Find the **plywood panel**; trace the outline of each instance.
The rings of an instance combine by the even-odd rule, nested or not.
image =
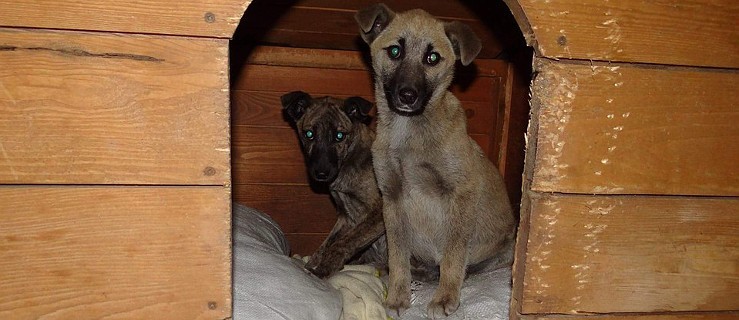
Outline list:
[[[285,92],[299,90],[311,93],[329,93],[339,95],[370,96],[374,95],[371,73],[363,70],[327,69],[314,68],[258,65],[246,65],[236,77],[236,81],[232,89],[237,90]],[[493,101],[493,88],[497,88],[494,83],[498,79],[493,77],[477,77],[465,80],[469,83],[457,83],[451,86],[451,90],[460,100],[482,102]]]
[[[26,1],[0,0],[0,26],[64,29],[110,31],[119,32],[200,36],[230,38],[239,22],[250,0],[212,0],[206,1],[188,0],[182,1],[174,0],[129,1],[61,0],[42,0]]]
[[[385,0],[382,2],[397,12],[415,9],[421,7],[430,13],[436,16],[452,18],[459,18],[465,20],[474,20],[477,14],[470,8],[460,1],[434,0],[417,1],[401,0]],[[296,1],[290,0],[273,0],[272,3],[282,5],[293,4],[300,7],[325,8],[348,10],[355,11],[369,6],[378,2],[371,0],[357,0],[353,1],[335,0],[300,0]]]
[[[221,187],[56,187],[52,186],[6,187],[0,189],[0,271],[0,319],[152,319],[164,317],[174,319],[222,319],[231,316],[230,209],[229,189]]]
[[[303,157],[296,134],[292,128],[234,126],[232,147],[234,156],[233,161],[233,183],[271,183],[308,185],[308,179]]]
[[[280,97],[288,92],[251,91],[237,90],[232,92],[232,125],[274,126],[281,127],[289,127],[290,123],[283,116],[283,108],[280,101]],[[342,94],[321,93],[307,92],[314,97],[319,97],[328,95],[339,98],[346,98],[350,95]],[[374,96],[364,96],[362,97],[373,102]],[[374,115],[375,110],[374,107],[370,115]]]
[[[275,92],[253,91],[236,90],[232,92],[232,125],[239,125],[270,126],[289,127],[289,122],[283,117],[282,106],[280,101],[280,97],[287,92]],[[492,102],[484,102],[462,101],[462,105],[465,110],[467,117],[467,128],[469,133],[492,134],[495,128],[494,123],[497,114]],[[316,97],[329,95],[340,98],[347,98],[349,95],[340,95],[321,93],[309,93]],[[365,96],[362,97],[370,101],[374,100],[374,96]],[[375,108],[370,115],[374,116]]]
[[[336,210],[329,194],[313,191],[310,186],[304,185],[269,184],[235,184],[233,188],[233,197],[235,201],[257,209],[271,216],[280,226],[283,232],[288,233],[328,233],[332,228],[337,218]]]
[[[226,40],[59,32],[0,29],[0,156],[0,183],[31,184],[43,183],[96,184],[223,184],[230,179],[228,80],[228,46]],[[0,10],[8,10],[8,6],[0,5]]]
[[[554,2],[530,0],[518,1],[526,15],[518,18],[527,20],[534,35],[535,47],[541,56],[557,58],[566,58],[611,61],[639,62],[665,64],[737,68],[739,64],[739,28],[736,22],[739,17],[739,2],[732,0],[707,1],[703,0],[675,0],[642,2],[624,1],[589,1],[567,0]]]
[[[287,6],[287,4],[264,2],[251,7],[245,18],[246,27],[242,30],[253,39],[263,43],[269,43],[275,45],[288,45],[294,47],[351,50],[357,51],[366,49],[366,46],[359,36],[359,30],[354,15],[356,10],[328,7],[314,7],[298,4],[294,6]],[[489,58],[498,56],[503,48],[500,40],[482,21],[474,19],[463,19],[462,22],[468,25],[482,41],[483,45],[480,56]],[[444,21],[461,20],[454,17],[441,17]]]
[[[298,48],[277,47],[269,46],[258,46],[249,49],[248,55],[245,60],[249,64],[303,67],[338,69],[369,70],[369,58],[362,52],[356,51]],[[467,73],[471,73],[477,76],[503,76],[507,73],[508,61],[497,59],[482,59],[478,58],[469,66],[458,69],[457,72]],[[237,44],[236,48],[241,49],[245,49]]]
[[[739,296],[739,214],[739,200],[735,198],[713,198],[622,196],[572,196],[545,196],[534,200],[531,215],[531,223],[526,254],[526,267],[523,292],[522,313],[540,313],[694,311],[739,310],[739,300],[731,298]]]
[[[654,68],[628,65],[572,64],[539,60],[537,67],[539,72],[533,86],[535,100],[541,107],[538,118],[540,124],[532,190],[549,192],[631,194],[739,195],[739,179],[736,163],[739,156],[739,114],[734,93],[739,91],[739,73],[726,71],[674,68]]]

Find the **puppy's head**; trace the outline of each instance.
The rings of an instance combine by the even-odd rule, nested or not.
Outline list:
[[[368,114],[372,106],[371,102],[359,97],[352,97],[344,100],[330,97],[313,98],[301,90],[282,95],[281,100],[284,112],[289,120],[295,125],[307,164],[309,174],[314,181],[329,183],[334,181],[349,155],[354,152],[358,138],[356,133],[365,128],[370,119]]]
[[[463,65],[469,65],[481,50],[481,42],[468,26],[458,22],[447,23],[436,19],[426,12],[418,9],[397,14],[382,4],[377,4],[357,12],[355,18],[359,25],[362,38],[369,44],[376,78],[381,83],[389,108],[397,113],[408,116],[422,113],[427,105],[438,100],[447,89],[452,80],[455,61],[460,60]]]

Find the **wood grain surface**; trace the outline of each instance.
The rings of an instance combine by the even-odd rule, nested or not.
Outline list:
[[[0,319],[222,319],[231,316],[230,191],[222,187],[143,187],[3,186],[0,190],[0,313]]]
[[[185,184],[224,185],[230,178],[228,68],[228,46],[226,40],[85,33],[0,29],[0,157],[0,183],[27,184]]]
[[[535,100],[541,104],[536,160],[532,189],[537,191],[576,193],[710,195],[739,196],[739,175],[736,168],[739,155],[739,110],[734,92],[739,92],[739,72],[689,68],[672,68],[637,66],[625,64],[578,64],[538,60],[537,67],[539,73],[533,85]]]
[[[555,1],[520,0],[525,17],[519,13],[518,20],[525,19],[524,27],[533,33],[532,43],[542,57],[607,61],[638,62],[658,64],[734,68],[739,67],[739,27],[736,22],[739,17],[739,2],[732,0],[673,0],[640,2],[599,0],[595,1],[564,0]]]
[[[599,313],[685,311],[722,311],[739,309],[739,274],[739,200],[734,198],[626,196],[542,196],[534,200],[531,212],[521,313]]]
[[[132,33],[177,35],[228,38],[232,36],[246,8],[252,2],[249,0],[210,0],[206,1],[190,0],[181,1],[177,0],[126,1],[122,0],[105,1],[85,0],[42,0],[26,1],[0,0],[0,26],[25,27],[55,29],[89,30]]]

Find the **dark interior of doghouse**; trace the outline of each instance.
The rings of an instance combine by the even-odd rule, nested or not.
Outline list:
[[[367,47],[360,38],[353,16],[356,11],[377,1],[309,0],[256,0],[249,7],[231,43],[232,147],[233,200],[269,214],[279,224],[289,240],[293,254],[310,255],[325,238],[336,220],[336,210],[328,194],[310,184],[296,135],[283,116],[279,96],[299,89],[315,96],[361,96],[373,102],[374,95]],[[452,90],[462,103],[467,116],[469,134],[498,167],[505,180],[510,198],[516,213],[519,207],[524,156],[524,136],[528,121],[528,88],[531,78],[531,52],[509,10],[502,1],[434,0],[389,0],[383,2],[397,12],[419,7],[446,21],[458,20],[469,25],[482,40],[483,49],[473,64],[467,68],[458,64]]]

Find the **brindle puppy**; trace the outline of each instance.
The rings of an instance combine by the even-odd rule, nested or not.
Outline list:
[[[296,91],[283,95],[281,98],[285,113],[296,127],[310,176],[315,181],[328,184],[331,195],[338,209],[338,219],[328,237],[310,259],[305,267],[320,277],[325,277],[341,269],[348,260],[357,255],[356,263],[373,263],[383,267],[387,260],[386,246],[384,237],[378,240],[384,233],[384,226],[382,216],[382,203],[372,166],[371,146],[376,134],[366,125],[370,119],[368,113],[372,107],[371,103],[359,97],[353,97],[343,100],[330,97],[314,98],[304,92]]]
[[[439,318],[452,314],[459,306],[461,286],[468,266],[474,266],[495,257],[508,263],[515,230],[515,221],[501,176],[479,147],[467,134],[465,114],[458,100],[448,89],[453,77],[455,61],[460,59],[463,65],[469,65],[481,50],[481,43],[469,27],[457,22],[445,23],[418,9],[396,14],[381,3],[357,12],[355,17],[360,27],[361,36],[370,46],[375,82],[375,94],[378,111],[377,137],[372,147],[375,172],[382,195],[389,259],[389,288],[386,305],[399,313],[410,305],[411,258],[415,258],[428,264],[441,266],[439,285],[428,307],[428,317]]]

